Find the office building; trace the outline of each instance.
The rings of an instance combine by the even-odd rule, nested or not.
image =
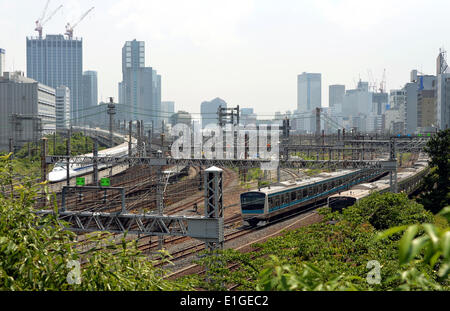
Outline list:
[[[170,123],[173,127],[174,126],[178,124],[185,124],[191,127],[192,119],[191,115],[188,112],[184,111],[178,111],[178,112],[173,114],[170,118]]]
[[[366,82],[359,81],[356,89],[351,89],[346,91],[342,108],[342,113],[345,117],[356,116],[360,114],[364,114],[367,115],[372,112],[372,94],[368,88],[368,83]]]
[[[74,124],[78,124],[82,111],[83,106],[82,101],[83,90],[82,86],[83,58],[83,43],[81,38],[66,38],[62,35],[47,35],[45,39],[37,37],[29,37],[26,39],[27,53],[27,77],[49,86],[55,89],[62,85],[69,87],[71,96],[71,118]]]
[[[338,106],[342,108],[343,103],[345,95],[345,85],[330,85],[329,88],[329,107],[332,108]]]
[[[119,86],[119,103],[128,109],[127,120],[142,120],[148,124],[152,123],[155,130],[159,132],[161,116],[161,76],[151,67],[145,67],[145,42],[139,41],[134,40],[126,42],[122,49],[122,69],[123,79]]]
[[[436,92],[433,88],[432,90],[426,90],[420,91],[418,95],[417,110],[417,124],[418,128],[425,128],[436,127]]]
[[[6,72],[0,79],[0,151],[7,151],[9,148],[9,140],[12,139],[13,145],[16,150],[21,148],[25,143],[30,142],[38,143],[42,135],[53,133],[56,128],[55,97],[55,89],[37,82],[37,81],[25,77],[22,72]]]
[[[4,71],[6,71],[5,64],[5,53],[6,53],[4,49],[0,48],[0,76],[2,76]]]
[[[388,107],[389,103],[389,94],[384,92],[381,92],[377,93],[372,93],[372,108],[371,110],[374,115],[378,115],[379,116],[384,114]]]
[[[89,112],[89,108],[98,105],[98,76],[96,71],[85,71],[82,78],[83,84],[83,110],[86,110],[80,115],[84,115]]]
[[[405,132],[405,126],[406,118],[405,120],[406,100],[406,93],[404,89],[400,89],[398,90],[392,90],[390,91],[388,108],[385,112],[385,119],[384,128],[386,133],[397,135],[403,135]]]
[[[299,125],[304,130],[309,133],[315,132],[315,109],[322,107],[321,98],[321,73],[307,73],[305,72],[297,76],[297,110],[301,113],[308,113],[305,116],[304,122],[300,122]]]
[[[450,73],[443,73],[438,75],[437,79],[436,106],[436,127],[441,130],[449,128],[450,124]]]
[[[218,119],[218,111],[219,107],[223,108],[227,108],[227,103],[223,100],[219,98],[216,98],[211,101],[205,101],[201,103],[201,110],[202,126],[203,130],[208,124],[218,124],[219,120]]]
[[[70,126],[70,89],[65,86],[61,86],[56,89],[56,130],[59,131],[67,130]]]
[[[162,101],[161,104],[161,119],[166,123],[164,124],[169,124],[170,122],[170,118],[175,112],[175,102],[171,101]]]
[[[255,125],[257,121],[257,116],[254,112],[254,109],[252,108],[240,108],[240,124],[245,126],[248,125],[253,124]]]
[[[405,116],[405,134],[413,134],[417,132],[417,128],[419,127],[418,118],[419,115],[418,104],[419,97],[424,98],[421,94],[427,91],[431,91],[435,89],[436,85],[436,76],[430,75],[418,75],[416,70],[411,71],[411,81],[405,85],[404,89],[406,97]],[[436,123],[432,121],[431,123]]]

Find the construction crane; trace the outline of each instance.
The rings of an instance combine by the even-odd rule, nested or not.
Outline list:
[[[35,31],[38,31],[39,35],[39,38],[42,38],[42,33],[43,27],[59,10],[64,6],[62,5],[61,5],[53,11],[42,23],[41,20],[36,21],[36,27]]]
[[[41,39],[42,35],[42,27],[41,22],[45,17],[45,15],[47,11],[49,4],[50,0],[48,0],[46,3],[46,4],[40,18],[35,22],[36,24],[35,32],[36,31],[40,32],[39,33],[39,36]]]
[[[69,23],[66,24],[66,30],[65,34],[71,39],[73,38],[73,31],[76,26],[95,8],[93,7],[92,7],[79,18],[79,20],[72,25]]]
[[[380,84],[380,90],[379,88],[380,93],[385,93],[386,91],[386,69],[384,69],[383,74],[382,80]]]

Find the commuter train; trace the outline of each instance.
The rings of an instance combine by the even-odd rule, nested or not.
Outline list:
[[[254,226],[263,226],[276,219],[294,212],[305,210],[314,205],[322,202],[326,203],[326,198],[331,195],[338,192],[344,191],[359,183],[371,181],[379,178],[387,174],[386,170],[376,169],[361,169],[357,170],[343,170],[331,173],[323,173],[315,177],[305,179],[301,181],[292,182],[284,182],[278,183],[269,187],[265,187],[258,190],[242,193],[240,197],[241,211],[242,217],[245,225]]]
[[[123,157],[128,155],[128,136],[114,133],[114,137],[119,138],[125,142],[117,146],[107,149],[98,152],[98,157]],[[55,164],[53,170],[49,173],[48,180],[51,182],[58,182],[66,180],[67,176],[67,162],[59,162]],[[72,177],[80,176],[93,171],[93,164],[81,164],[69,163],[69,176]],[[136,139],[132,137],[132,151],[135,147],[136,143]],[[108,166],[105,164],[99,164],[98,169],[100,170]],[[109,133],[108,131],[102,130],[97,128],[95,131]],[[93,157],[93,153],[82,155],[88,157]]]
[[[371,193],[376,192],[384,193],[390,191],[390,178],[388,176],[371,183],[365,183],[357,185],[346,191],[333,195],[328,198],[328,206],[334,211],[341,211],[345,208],[353,205],[358,201],[370,195]],[[398,191],[407,193],[409,194],[415,190],[416,190],[424,176],[428,173],[429,169],[427,160],[423,158],[419,159],[412,168],[408,168],[398,173],[397,179],[398,183]]]

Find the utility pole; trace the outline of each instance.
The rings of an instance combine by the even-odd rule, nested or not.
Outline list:
[[[128,137],[129,135],[128,148],[128,156],[131,157],[132,155],[132,121],[129,121],[129,133]]]
[[[390,140],[389,148],[389,152],[390,156],[389,161],[395,162],[395,168],[392,169],[390,173],[390,188],[391,192],[396,193],[398,192],[397,173],[397,163],[395,145],[395,141],[392,137]]]
[[[48,181],[47,180],[47,168],[46,157],[48,154],[47,146],[48,148],[47,142],[47,138],[43,137],[45,138],[42,138],[41,153],[41,178],[42,182]]]
[[[113,135],[114,117],[115,113],[116,115],[115,105],[113,101],[113,97],[110,97],[110,102],[107,107],[107,112],[109,116],[109,133],[110,147],[113,147],[114,143],[113,142]]]
[[[94,139],[93,150],[94,161],[93,166],[93,182],[95,186],[98,186],[98,142],[97,138]]]
[[[66,182],[67,186],[70,186],[70,165],[71,147],[71,141],[72,129],[72,125],[68,131],[68,138],[66,144],[67,159],[66,168]]]
[[[157,178],[156,202],[157,208],[157,212],[159,216],[163,215],[164,205],[164,198],[163,194],[164,190],[164,183],[163,178],[162,167],[160,166],[158,167]],[[164,237],[162,236],[158,236],[158,245],[159,249],[163,249],[164,243]],[[163,153],[162,151],[158,151],[157,156],[159,158],[163,158]],[[163,134],[161,134],[161,137],[163,137]]]

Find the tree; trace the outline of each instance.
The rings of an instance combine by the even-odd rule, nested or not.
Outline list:
[[[434,168],[429,176],[428,175],[424,182],[424,194],[421,196],[420,201],[426,208],[434,213],[438,213],[441,209],[450,204],[450,180],[449,176],[450,170],[450,129],[447,129],[439,132],[427,143],[425,150],[431,158],[430,165]]]
[[[128,241],[125,236],[117,243],[113,236],[96,233],[90,234],[82,245],[78,242],[75,234],[66,230],[61,224],[66,224],[57,218],[56,214],[45,217],[36,216],[33,207],[38,194],[43,186],[47,196],[48,203],[50,196],[45,182],[36,186],[30,177],[22,179],[15,187],[13,198],[0,192],[0,291],[11,290],[28,291],[32,290],[45,291],[84,290],[89,291],[110,290],[156,290],[193,290],[190,285],[164,280],[164,271],[154,267],[153,263],[140,252],[135,241]],[[9,187],[12,176],[10,155],[0,157],[0,190],[4,184]],[[86,251],[82,248],[84,244],[90,248]],[[56,213],[58,206],[53,206]],[[161,256],[166,257],[162,252]]]

